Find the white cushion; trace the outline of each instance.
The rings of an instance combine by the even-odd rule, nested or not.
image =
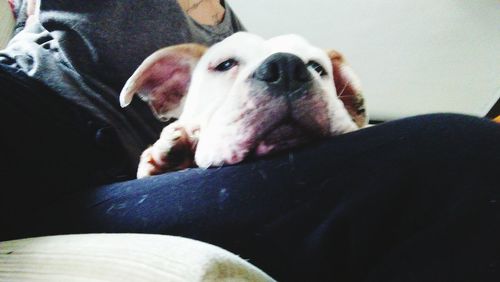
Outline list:
[[[213,245],[190,239],[180,237],[161,235],[133,234],[85,234],[81,235],[66,235],[42,237],[0,242],[0,281],[274,281],[271,277],[245,260],[232,253]]]

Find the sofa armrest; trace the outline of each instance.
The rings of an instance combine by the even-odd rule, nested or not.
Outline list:
[[[208,281],[251,281],[260,282],[275,281],[262,271],[245,260],[236,255],[216,246],[187,238],[163,235],[133,234],[82,234],[80,235],[66,235],[42,237],[0,242],[0,281],[147,281]]]
[[[6,46],[12,35],[13,29],[14,31],[15,22],[13,14],[11,10],[9,2],[6,0],[0,0],[0,49],[2,49]]]

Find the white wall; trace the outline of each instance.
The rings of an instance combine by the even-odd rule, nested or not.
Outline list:
[[[317,0],[301,1],[279,0],[227,0],[248,30],[266,37],[287,33],[299,33],[320,47],[337,49],[345,55],[360,77],[365,90],[370,116],[374,119],[389,119],[418,114],[434,112],[456,112],[484,116],[500,96],[500,0],[347,0],[323,1]]]

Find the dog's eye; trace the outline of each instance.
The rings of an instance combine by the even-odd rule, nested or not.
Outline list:
[[[307,63],[307,67],[309,67],[313,69],[315,71],[321,76],[323,76],[327,75],[327,71],[324,69],[322,65],[315,61],[310,61]]]
[[[229,70],[238,64],[238,62],[234,59],[229,59],[221,63],[214,68],[214,70],[221,72],[224,72]]]

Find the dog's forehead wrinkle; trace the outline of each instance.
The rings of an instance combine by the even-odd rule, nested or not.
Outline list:
[[[324,64],[328,60],[326,52],[310,44],[306,39],[299,35],[295,34],[290,34],[288,35],[278,36],[270,39],[266,41],[266,46],[270,54],[279,53],[281,52],[286,53],[290,53],[295,55],[301,58],[304,62],[308,62],[310,60],[317,60]]]
[[[205,54],[200,62],[203,64],[208,65],[209,63],[219,61],[225,58],[233,58],[241,60],[247,60],[250,58],[255,58],[260,51],[259,45],[260,47],[265,41],[262,37],[252,34],[245,32],[237,32],[220,42],[213,45]]]
[[[287,34],[285,35],[277,36],[269,39],[267,42],[270,44],[283,45],[287,45],[291,44],[292,45],[311,46],[311,44],[303,37],[297,34]]]
[[[225,45],[237,44],[238,45],[252,43],[259,43],[265,41],[261,36],[252,33],[246,32],[237,32],[232,35],[226,38],[220,42],[214,45],[214,46]]]

